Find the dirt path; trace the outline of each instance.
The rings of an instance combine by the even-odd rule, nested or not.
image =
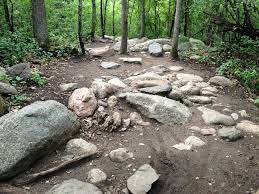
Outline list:
[[[193,115],[192,121],[189,124],[169,126],[160,124],[155,121],[144,118],[144,120],[152,123],[148,126],[131,128],[124,132],[112,133],[100,132],[91,139],[86,135],[79,135],[77,136],[97,145],[103,154],[99,157],[92,160],[85,160],[71,167],[56,174],[24,187],[25,191],[32,193],[44,193],[54,185],[61,182],[66,179],[75,178],[82,181],[86,181],[88,171],[95,167],[105,170],[108,177],[107,181],[97,186],[108,193],[122,193],[122,189],[126,188],[126,180],[141,164],[150,163],[161,175],[159,181],[155,183],[150,193],[154,194],[191,193],[230,193],[237,194],[253,192],[259,188],[259,171],[258,167],[259,157],[259,137],[254,135],[248,135],[244,138],[234,142],[228,142],[216,136],[204,136],[187,129],[192,126],[205,127],[211,127],[204,123],[201,117],[201,112],[197,110],[197,105],[190,108]],[[169,57],[157,58],[150,57],[146,54],[135,53],[135,55],[143,58],[143,65],[129,64],[124,64],[117,69],[111,70],[102,69],[99,65],[102,61],[108,61],[119,62],[118,58],[122,56],[116,55],[101,59],[72,59],[67,61],[59,62],[54,66],[50,66],[42,70],[45,76],[51,78],[47,85],[39,89],[28,89],[24,92],[31,96],[31,101],[53,99],[67,105],[68,98],[72,93],[61,93],[58,86],[62,83],[78,82],[82,88],[84,86],[89,87],[94,79],[103,76],[116,76],[122,78],[127,78],[129,74],[149,68],[156,65],[163,65],[168,67],[174,65],[179,65],[183,67],[185,73],[193,73],[202,77],[207,81],[210,77],[214,75],[215,69],[197,64],[189,64],[172,62]],[[220,91],[217,103],[221,103],[221,106],[214,106],[213,109],[220,111],[229,106],[234,113],[245,109],[250,116],[249,120],[255,122],[259,122],[259,116],[258,109],[247,100],[244,90],[238,86],[230,90]],[[107,155],[110,151],[124,146],[134,153],[134,158],[124,163],[115,163],[111,161]],[[179,151],[172,146],[181,142],[192,134],[204,141],[207,145],[200,147],[196,147],[189,151]],[[29,172],[36,172],[50,166],[53,162],[59,158],[63,148],[62,148],[55,153],[38,161]],[[134,110],[122,100],[119,103],[120,111],[126,114]],[[219,129],[221,126],[210,126]]]

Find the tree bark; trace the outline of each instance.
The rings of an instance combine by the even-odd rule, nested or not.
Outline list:
[[[94,0],[92,0],[92,22],[91,37],[93,41],[95,38],[96,24],[97,17],[96,14],[96,1]]]
[[[171,38],[173,33],[173,29],[175,20],[176,8],[176,0],[174,0],[174,10],[173,15],[171,21],[171,23],[169,31],[169,37]]]
[[[45,4],[44,0],[32,0],[32,14],[33,32],[35,37],[40,46],[44,49],[47,49],[48,47],[49,42],[48,31],[47,20],[46,15]]]
[[[85,51],[84,44],[82,34],[82,0],[79,0],[78,3],[78,36],[80,47],[83,55],[84,53],[85,55]]]
[[[145,0],[141,0],[140,9],[141,13],[140,24],[141,22],[140,29],[140,38],[146,37],[145,36]]]
[[[8,5],[7,0],[3,0],[3,5],[5,17],[8,27],[10,32],[14,32],[15,31],[14,28],[12,13],[12,11],[11,12],[10,14]],[[11,10],[13,10],[13,5],[12,3],[12,8]]]
[[[127,0],[121,0],[121,24],[122,36],[120,52],[122,54],[127,54],[127,47],[128,31],[128,9]]]
[[[105,1],[104,12],[104,19],[103,17],[104,23],[103,21],[104,27],[104,33],[105,31],[104,35],[106,32],[106,24],[107,12],[108,0]]]
[[[180,24],[180,20],[181,6],[181,0],[177,0],[176,3],[176,10],[174,24],[174,30],[172,44],[171,56],[175,59],[178,59],[179,58],[178,53],[178,44]]]
[[[115,39],[115,6],[116,0],[113,0],[113,4],[112,13],[112,32]]]
[[[103,13],[103,0],[100,0],[100,16],[101,30],[102,38],[106,37],[105,36],[104,22]]]
[[[184,36],[188,36],[189,35],[188,33],[189,25],[190,17],[189,12],[190,0],[185,0],[185,4],[184,17]]]

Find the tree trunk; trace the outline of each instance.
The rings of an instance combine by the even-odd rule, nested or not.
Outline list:
[[[115,39],[115,6],[116,0],[113,0],[113,4],[112,13],[112,32]]]
[[[122,36],[120,52],[122,54],[127,54],[127,47],[128,31],[128,9],[127,0],[121,0],[121,24]]]
[[[190,0],[185,0],[185,4],[184,17],[184,36],[188,36],[189,21],[190,19],[189,12]]]
[[[85,51],[84,44],[82,34],[82,0],[79,0],[78,3],[78,36],[80,47],[83,55],[84,53],[85,55]]]
[[[105,31],[104,35],[106,32],[106,17],[107,19],[106,15],[107,17],[107,12],[108,0],[105,1],[104,12],[104,19],[103,17],[104,23],[103,21],[104,25],[104,33]]]
[[[146,37],[145,36],[145,0],[141,0],[140,9],[141,13],[140,24],[141,22],[140,29],[140,38]]]
[[[96,24],[96,18],[97,20],[96,11],[96,1],[94,0],[92,0],[92,22],[91,37],[93,41],[95,38]]]
[[[100,17],[101,23],[100,21],[101,25],[101,30],[102,38],[106,37],[105,36],[104,22],[103,13],[103,0],[100,0]]]
[[[32,14],[33,32],[35,37],[40,46],[44,49],[47,49],[48,47],[49,40],[48,33],[47,20],[46,15],[45,4],[44,0],[32,0]]]
[[[180,22],[181,4],[181,0],[177,0],[176,3],[176,10],[174,24],[174,30],[172,44],[171,56],[175,59],[178,59],[179,58],[178,53],[178,42],[179,36]]]
[[[176,0],[174,0],[174,9],[173,16],[171,22],[169,33],[169,37],[171,38],[172,36],[175,19],[176,9]]]
[[[14,12],[12,11],[11,12],[10,14],[8,5],[7,0],[3,0],[3,5],[5,17],[8,27],[10,32],[14,32],[14,27],[12,14]],[[12,9],[13,11],[13,5],[12,3],[12,7],[11,11]]]

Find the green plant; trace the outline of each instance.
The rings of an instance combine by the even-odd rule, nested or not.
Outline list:
[[[14,95],[16,96],[12,96],[11,99],[11,103],[14,107],[15,106],[19,105],[27,101],[27,97],[24,95]]]
[[[259,106],[259,99],[258,97],[255,101],[255,104],[258,108]]]
[[[33,71],[31,75],[30,80],[32,81],[40,87],[44,86],[46,84],[46,80],[41,76],[40,72],[36,70],[37,71]]]

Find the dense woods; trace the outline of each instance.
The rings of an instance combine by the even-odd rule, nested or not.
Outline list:
[[[258,87],[258,54],[259,16],[258,1],[254,0],[222,0],[216,1],[210,0],[206,1],[202,0],[130,0],[126,1],[114,0],[85,0],[79,1],[75,0],[71,1],[65,0],[61,1],[57,0],[20,0],[16,1],[10,0],[1,0],[0,25],[0,61],[2,66],[9,66],[22,61],[25,61],[32,57],[46,58],[67,56],[85,52],[83,44],[90,40],[94,41],[98,36],[103,38],[107,35],[116,37],[123,36],[121,52],[125,54],[127,50],[126,46],[127,38],[146,37],[151,39],[156,38],[167,37],[172,38],[173,43],[172,52],[172,57],[177,58],[179,54],[181,59],[185,59],[188,53],[179,53],[177,47],[178,43],[186,40],[186,37],[191,37],[204,41],[212,49],[208,50],[204,53],[195,52],[194,54],[198,54],[202,55],[198,62],[216,65],[219,69],[220,73],[236,77],[246,85],[254,90]]]

